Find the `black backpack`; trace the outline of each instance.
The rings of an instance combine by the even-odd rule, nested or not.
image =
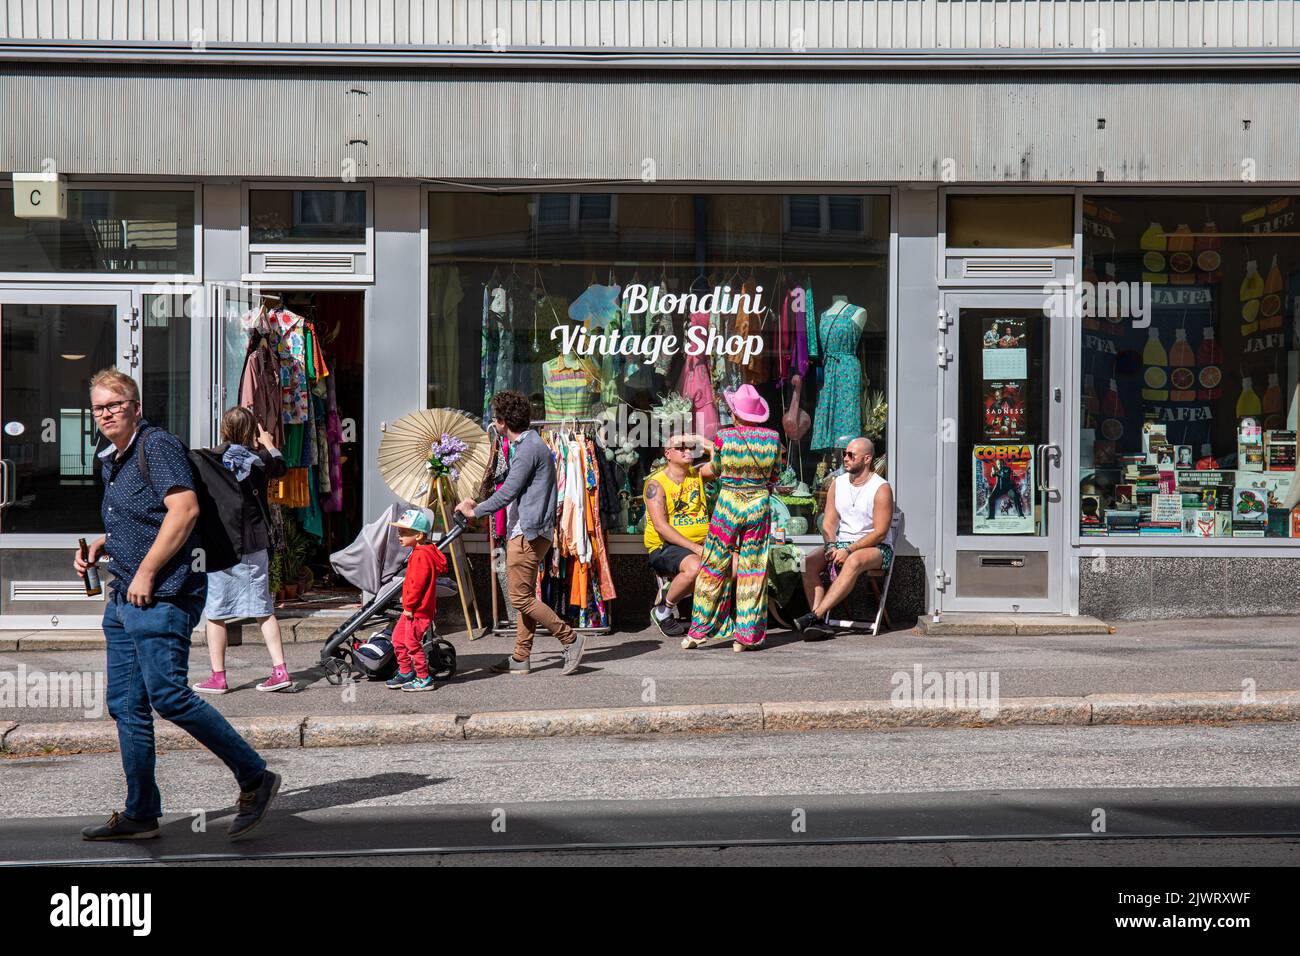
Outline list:
[[[239,508],[222,508],[217,502],[217,497],[227,502],[241,500],[242,492],[233,474],[224,468],[216,469],[202,467],[198,459],[199,452],[188,449],[184,442],[180,443],[187,456],[199,505],[199,515],[196,525],[204,555],[204,572],[224,571],[239,563],[242,544],[242,514]],[[145,481],[149,481],[149,470],[145,450],[149,436],[162,429],[156,427],[147,429],[139,435],[137,456],[138,468]],[[214,490],[208,486],[210,481],[223,481],[226,486]]]

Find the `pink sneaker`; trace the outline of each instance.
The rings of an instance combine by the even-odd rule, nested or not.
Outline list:
[[[255,686],[256,690],[266,692],[277,691],[292,687],[293,683],[284,664],[273,668],[271,676],[265,681]]]
[[[194,684],[193,689],[198,692],[208,694],[218,695],[227,693],[228,689],[224,672],[213,672],[209,679],[201,683]]]

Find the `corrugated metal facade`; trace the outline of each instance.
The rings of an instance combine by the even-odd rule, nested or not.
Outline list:
[[[133,76],[87,68],[0,73],[0,112],[5,118],[0,170],[40,169],[49,156],[63,173],[88,174],[338,177],[352,160],[360,177],[641,181],[648,171],[659,181],[826,182],[945,181],[945,159],[955,182],[1094,182],[1101,170],[1106,182],[1206,181],[1241,183],[1246,159],[1259,181],[1294,181],[1300,165],[1300,131],[1295,124],[1300,82],[1294,73],[1167,75],[893,73],[813,74],[513,73],[496,77],[479,71],[184,71],[142,71]]]
[[[1099,44],[1116,49],[1272,48],[1300,45],[1300,4],[1291,0],[847,0],[0,0],[0,37],[17,40],[193,43],[340,44],[536,48],[899,50],[936,49],[1096,49]]]

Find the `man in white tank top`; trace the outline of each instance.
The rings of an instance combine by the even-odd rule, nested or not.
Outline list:
[[[847,596],[862,573],[876,569],[888,570],[893,560],[894,529],[892,525],[894,498],[889,483],[873,471],[874,447],[870,439],[858,438],[849,443],[844,453],[844,472],[835,479],[827,496],[822,532],[825,544],[806,555],[803,583],[811,612],[795,620],[794,624],[807,640],[823,640],[834,634],[825,623],[825,616]]]

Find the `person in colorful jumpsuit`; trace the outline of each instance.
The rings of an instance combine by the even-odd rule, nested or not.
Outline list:
[[[782,452],[778,433],[763,426],[771,411],[752,385],[745,384],[726,397],[737,424],[718,431],[713,459],[698,469],[705,482],[717,478],[721,487],[704,544],[700,571],[696,581],[691,628],[682,642],[683,649],[694,649],[713,639],[732,640],[735,652],[760,648],[765,640],[767,613],[766,577],[770,539],[769,490],[781,466]]]

